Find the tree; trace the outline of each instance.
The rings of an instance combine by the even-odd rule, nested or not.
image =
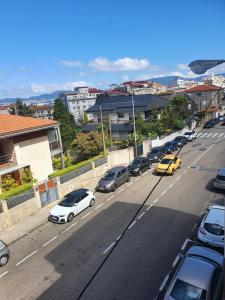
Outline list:
[[[83,115],[82,124],[84,125],[90,122],[89,121],[89,120],[86,112],[84,112]]]
[[[31,109],[24,103],[23,103],[21,99],[16,99],[16,103],[10,107],[10,114],[14,115],[27,116],[33,116],[33,113]]]
[[[60,128],[63,146],[63,148],[65,151],[71,148],[71,145],[78,131],[78,128],[74,119],[73,115],[69,113],[69,112],[63,101],[61,99],[57,99],[55,100],[53,118],[59,122],[60,124]]]
[[[175,117],[179,119],[181,119],[185,117],[187,112],[187,98],[184,96],[179,95],[177,96],[176,96],[172,99],[170,104],[173,108]]]
[[[74,140],[72,145],[74,150],[77,152],[81,159],[87,159],[91,157],[95,156],[99,154],[103,151],[103,146],[102,135],[95,131],[91,131],[93,132],[85,133],[81,132],[77,134],[76,138]]]

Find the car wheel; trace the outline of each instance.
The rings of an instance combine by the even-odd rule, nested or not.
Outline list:
[[[3,266],[7,264],[9,259],[9,256],[8,255],[4,255],[0,257],[0,266]]]
[[[114,185],[111,187],[111,191],[114,192],[116,191],[116,185]]]
[[[94,206],[95,202],[95,199],[93,197],[90,202],[90,207]]]
[[[70,213],[67,218],[67,221],[70,222],[73,220],[74,216],[74,214],[72,213]]]
[[[141,176],[142,172],[141,168],[138,172],[138,175]]]
[[[151,169],[152,168],[152,164],[151,162],[148,166],[148,169]]]

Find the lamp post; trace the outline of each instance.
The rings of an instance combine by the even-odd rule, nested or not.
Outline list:
[[[100,111],[101,125],[102,134],[103,144],[104,153],[106,156],[106,151],[105,140],[104,131],[103,124],[102,111],[101,104],[100,107]]]
[[[134,93],[132,90],[132,106],[133,118],[134,134],[134,141],[135,150],[134,152],[136,157],[137,155],[137,143],[136,128],[135,116],[134,105],[134,101],[133,97],[134,99],[133,95],[134,97]]]

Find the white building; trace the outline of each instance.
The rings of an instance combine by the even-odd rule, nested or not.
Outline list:
[[[221,76],[216,76],[213,74],[212,74],[208,75],[208,76],[204,78],[204,84],[212,85],[216,86],[221,87],[224,89],[225,89],[225,77]]]
[[[76,122],[80,122],[83,119],[84,113],[87,109],[95,104],[97,96],[101,93],[101,91],[94,88],[90,89],[89,88],[85,86],[86,87],[78,87],[74,88],[74,92],[64,93],[60,95],[60,97],[66,104],[70,113],[73,115]],[[88,118],[91,119],[94,117],[90,114],[88,114]]]

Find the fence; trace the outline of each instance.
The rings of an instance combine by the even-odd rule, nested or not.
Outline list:
[[[17,196],[10,197],[7,201],[7,205],[8,209],[10,209],[14,207],[31,199],[35,196],[34,190],[32,189],[29,190],[25,193],[21,194]]]
[[[107,161],[107,157],[103,157],[105,158],[101,158],[94,161],[94,164],[95,168],[96,168],[106,163],[107,163],[108,159]]]
[[[63,174],[60,178],[60,184],[62,184],[74,178],[87,172],[91,170],[91,164],[88,164],[88,165],[81,167],[64,175]]]

